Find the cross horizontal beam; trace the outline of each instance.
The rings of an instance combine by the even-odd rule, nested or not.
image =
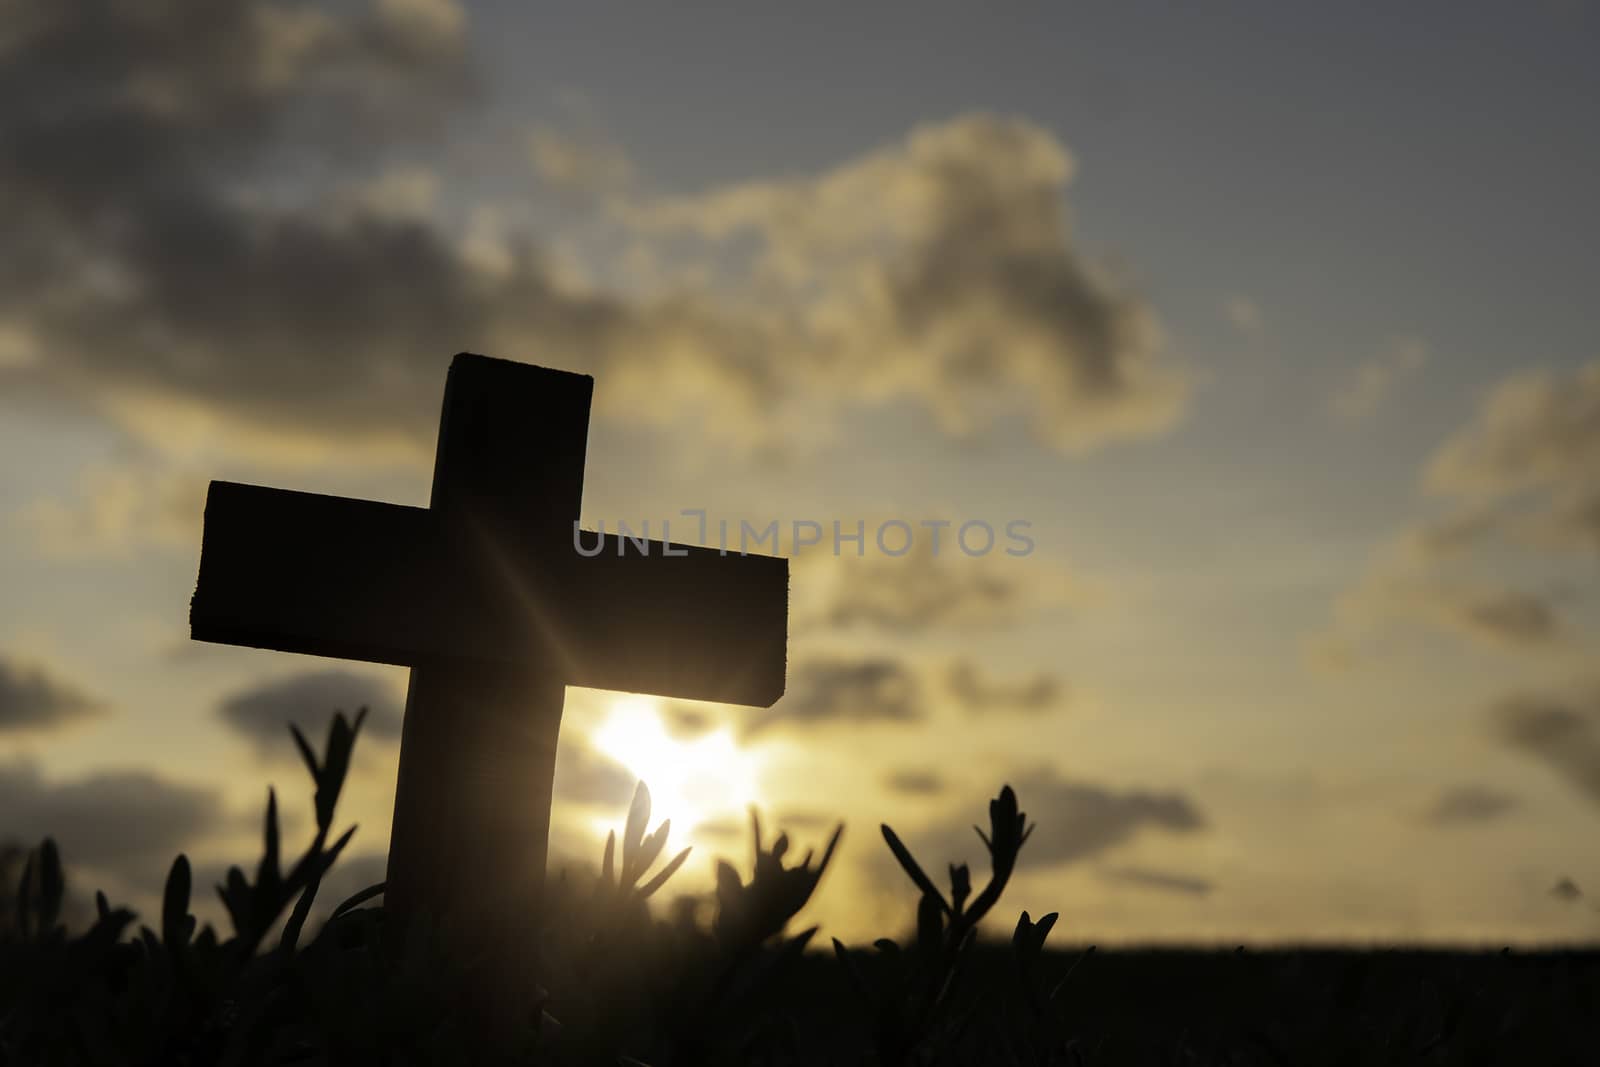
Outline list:
[[[208,490],[199,578],[190,611],[194,639],[409,666],[480,663],[535,668],[569,685],[768,707],[782,695],[786,654],[788,565],[781,557],[725,555],[718,550],[652,541],[642,553],[630,539],[619,556],[617,537],[583,534],[584,555],[575,550],[569,523],[537,529],[427,509],[217,481]]]

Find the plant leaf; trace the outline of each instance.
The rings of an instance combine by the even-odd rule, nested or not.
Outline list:
[[[191,867],[185,854],[180,854],[175,860],[170,870],[163,897],[161,940],[169,952],[174,952],[186,946],[192,929],[192,921],[188,913],[192,883]]]
[[[387,882],[380,882],[369,886],[353,894],[336,906],[330,914],[329,921],[337,918],[385,892]]]
[[[650,793],[644,781],[640,780],[637,784],[626,820],[622,844],[622,870],[621,881],[625,884],[631,884],[635,858],[638,853],[643,840],[651,809]]]
[[[951,910],[939,891],[917,863],[909,851],[890,827],[886,824],[881,824],[881,830],[884,838],[894,856],[923,895],[936,901],[947,914]]]
[[[40,933],[47,932],[56,928],[65,894],[65,884],[59,852],[54,840],[46,837],[40,847],[38,915]]]
[[[639,895],[643,898],[648,898],[658,891],[684,863],[691,852],[691,848],[687,847],[680,852],[656,875],[639,890]]]
[[[35,867],[34,855],[30,852],[25,861],[16,896],[16,910],[21,934],[25,937],[30,935],[32,911],[30,898]]]
[[[269,796],[264,826],[264,847],[262,860],[258,870],[257,881],[258,885],[275,885],[281,880],[280,863],[280,834],[275,791],[269,786]]]
[[[291,723],[289,727],[298,750],[312,777],[314,784],[320,783],[321,773],[319,765],[314,752],[297,726]]]

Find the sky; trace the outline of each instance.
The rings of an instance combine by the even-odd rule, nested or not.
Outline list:
[[[1600,359],[1593,320],[1600,151],[1593,5],[1050,5],[985,16],[953,4],[774,10],[396,0],[318,5],[179,0],[141,5],[0,0],[0,623],[0,840],[56,835],[79,882],[145,904],[180,848],[206,873],[250,859],[269,781],[304,832],[309,800],[285,723],[320,733],[333,708],[371,707],[342,816],[355,823],[350,888],[382,876],[406,679],[404,669],[197,643],[186,636],[207,482],[216,478],[423,505],[451,355],[469,350],[595,375],[583,521],[671,524],[673,539],[695,541],[695,519],[780,525],[792,571],[787,695],[768,711],[569,688],[551,829],[557,862],[594,862],[640,776],[692,857],[672,885],[704,890],[717,854],[746,863],[748,806],[810,846],[843,820],[845,841],[808,914],[846,941],[906,926],[916,902],[877,834],[888,821],[930,865],[985,859],[970,826],[1005,782],[1037,825],[1007,899],[1012,909],[1060,910],[1065,936],[1086,941],[1544,943],[1600,934],[1595,900],[1554,886],[1600,887],[1600,674],[1595,671],[1600,514]],[[997,530],[992,552],[952,551],[949,533],[971,521]],[[874,543],[883,523],[906,522],[918,538],[900,557]],[[794,522],[818,523],[823,544],[794,551]],[[1009,522],[1023,522],[1033,550],[1007,555]],[[832,523],[868,536],[834,554]]]

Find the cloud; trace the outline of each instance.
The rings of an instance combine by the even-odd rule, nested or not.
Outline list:
[[[1496,497],[1530,488],[1593,483],[1600,468],[1600,362],[1592,362],[1565,377],[1541,370],[1512,377],[1496,386],[1486,397],[1473,423],[1446,441],[1431,459],[1424,474],[1428,487],[1440,493]]]
[[[37,665],[26,665],[0,656],[0,734],[53,729],[98,713],[104,709],[103,704],[71,684],[53,676]]]
[[[1013,782],[1021,808],[1037,826],[1024,848],[1020,863],[1030,869],[1066,866],[1106,853],[1152,830],[1183,836],[1206,830],[1208,823],[1194,801],[1183,793],[1117,789],[1101,785],[1064,779],[1049,770],[1036,770]],[[941,869],[946,862],[971,862],[976,872],[987,868],[982,844],[972,830],[973,816],[966,810],[946,821],[906,835],[915,855]]]
[[[1065,688],[1057,678],[1043,672],[1012,681],[988,679],[974,663],[963,660],[951,664],[946,675],[946,685],[952,697],[963,710],[972,714],[994,711],[1011,711],[1023,713],[1040,713],[1059,706],[1066,694]]]
[[[892,792],[915,796],[931,796],[944,793],[948,787],[944,778],[937,770],[929,769],[906,768],[891,772],[884,779],[885,786]]]
[[[1563,877],[1548,891],[1552,897],[1565,902],[1571,902],[1582,898],[1583,893],[1580,887],[1569,877]]]
[[[1027,847],[1028,859],[1040,865],[1068,864],[1105,851],[1130,840],[1150,828],[1176,834],[1194,833],[1206,829],[1207,822],[1194,802],[1183,793],[1136,790],[1121,791],[1097,785],[1060,779],[1050,772],[1038,772],[1020,780],[1015,786],[1024,806],[1039,824]]]
[[[540,178],[559,190],[587,197],[617,193],[630,185],[636,177],[632,161],[621,147],[594,135],[579,135],[545,126],[536,126],[528,136],[529,161]]]
[[[1365,419],[1373,415],[1399,385],[1417,374],[1428,360],[1427,346],[1419,340],[1410,339],[1394,343],[1387,351],[1359,364],[1348,379],[1335,391],[1330,401],[1331,410],[1341,418],[1353,421]]]
[[[662,721],[670,733],[679,738],[690,738],[701,735],[726,721],[728,706],[708,703],[674,700],[665,700],[660,704]],[[743,715],[742,709],[735,714]]]
[[[1379,639],[1385,626],[1398,621],[1417,623],[1466,638],[1478,646],[1521,655],[1565,654],[1575,647],[1573,630],[1555,606],[1553,594],[1486,584],[1476,579],[1441,575],[1441,564],[1467,554],[1467,546],[1489,535],[1469,523],[1456,530],[1423,527],[1403,534],[1371,563],[1361,581],[1338,600],[1334,627],[1313,644],[1324,664],[1348,668],[1363,659],[1389,652]],[[1500,520],[1488,519],[1490,529]]]
[[[1600,555],[1600,487],[1575,487],[1558,494],[1551,507],[1528,520],[1523,527],[1524,536],[1532,543],[1542,547],[1564,550],[1575,550]]]
[[[10,25],[0,60],[0,133],[10,148],[0,166],[0,192],[17,216],[0,259],[0,323],[50,355],[22,372],[159,434],[180,432],[211,408],[296,431],[300,407],[330,389],[330,425],[369,430],[378,416],[362,394],[394,401],[406,390],[401,369],[379,373],[370,337],[391,314],[420,329],[434,313],[446,316],[429,335],[437,341],[459,321],[447,304],[461,292],[460,272],[442,269],[442,244],[417,226],[365,216],[343,220],[279,202],[268,190],[277,174],[308,154],[331,164],[372,153],[459,99],[465,79],[462,13],[449,0],[387,0],[345,15],[306,6],[189,0],[159,5],[112,5],[66,0]]]
[[[1447,438],[1424,464],[1421,481],[1426,491],[1453,499],[1453,511],[1405,530],[1376,558],[1359,584],[1341,599],[1342,632],[1330,643],[1353,647],[1357,637],[1383,617],[1401,615],[1438,625],[1495,648],[1530,651],[1571,648],[1579,637],[1555,609],[1552,596],[1504,586],[1508,550],[1520,553],[1522,563],[1548,564],[1550,554],[1600,549],[1600,361],[1564,375],[1542,370],[1511,376],[1490,390],[1469,423]]]
[[[1492,710],[1493,729],[1501,742],[1540,761],[1581,791],[1591,800],[1600,803],[1600,685],[1591,684],[1564,695],[1516,695],[1503,699]]]
[[[1501,818],[1516,808],[1517,800],[1513,795],[1491,787],[1475,785],[1448,788],[1442,792],[1424,815],[1425,821],[1436,826],[1454,826],[1485,823]]]
[[[167,452],[227,449],[302,460],[349,454],[425,460],[432,438],[445,359],[462,348],[554,353],[564,365],[591,370],[614,355],[659,389],[691,357],[700,372],[683,376],[685,391],[718,380],[726,397],[761,376],[726,361],[740,331],[685,303],[645,308],[570,290],[545,258],[518,236],[459,233],[432,215],[410,181],[396,211],[395,183],[353,197],[342,174],[332,197],[281,192],[280,172],[307,154],[329,169],[357,170],[419,134],[417,115],[459,104],[465,64],[460,10],[445,0],[389,2],[349,16],[226,0],[213,4],[180,3],[148,9],[64,3],[34,17],[0,59],[0,134],[13,149],[0,164],[0,192],[22,220],[0,254],[0,328],[50,356],[7,371],[21,382],[90,404]]]
[[[553,790],[555,796],[572,803],[626,807],[632,798],[638,778],[631,770],[596,750],[580,738],[566,738],[558,746]]]
[[[787,692],[772,708],[753,713],[743,721],[748,734],[779,724],[855,723],[882,722],[907,724],[923,720],[926,714],[921,701],[922,688],[915,673],[900,661],[883,657],[858,659],[821,657],[801,662],[792,669]]]
[[[919,128],[901,141],[812,177],[724,189],[620,212],[630,242],[674,248],[677,228],[750,230],[789,282],[746,300],[691,281],[702,267],[675,253],[656,258],[685,265],[683,279],[647,296],[608,294],[584,283],[483,204],[469,204],[472,226],[452,221],[431,200],[432,177],[390,166],[429,138],[475,99],[466,17],[450,0],[386,0],[358,9],[187,0],[145,7],[66,0],[11,26],[0,56],[0,191],[15,220],[0,256],[0,320],[6,393],[86,406],[169,455],[226,453],[279,462],[427,462],[446,357],[459,350],[541,354],[553,364],[602,376],[596,414],[650,426],[690,421],[704,433],[750,446],[783,447],[845,408],[902,399],[922,406],[953,434],[1021,414],[1044,442],[1072,450],[1161,431],[1178,416],[1185,386],[1158,358],[1159,334],[1150,308],[1072,246],[1061,200],[1071,166],[1053,135],[1024,122],[977,115]],[[546,175],[568,183],[618,180],[623,160],[537,133],[531,151]]]
[[[1104,880],[1123,886],[1160,891],[1196,897],[1208,896],[1214,889],[1214,883],[1206,879],[1167,872],[1133,867],[1108,869],[1099,873]]]
[[[1062,195],[1074,169],[1065,149],[1049,131],[1023,121],[979,114],[918,126],[905,138],[816,176],[741,184],[697,196],[656,201],[634,212],[634,223],[646,232],[689,233],[715,243],[750,238],[760,247],[754,272],[762,284],[802,298],[798,310],[813,340],[810,370],[842,394],[918,400],[953,434],[981,431],[997,414],[1019,412],[1042,442],[1069,450],[1162,431],[1171,425],[1183,404],[1185,385],[1175,372],[1158,364],[1160,333],[1150,309],[1100,267],[1079,255],[1068,230]]]
[[[1470,509],[1420,524],[1402,535],[1404,550],[1419,563],[1435,562],[1461,556],[1502,531],[1504,517],[1497,511],[1480,507]]]
[[[403,719],[401,701],[388,680],[337,668],[302,673],[256,685],[221,700],[217,714],[234,731],[252,742],[260,754],[288,755],[292,750],[288,725],[294,723],[316,745],[336,710],[351,718],[362,706],[369,710],[362,731],[364,737],[393,741],[400,737]]]
[[[1012,625],[1027,617],[1069,602],[1074,594],[1069,581],[1042,559],[965,555],[943,542],[936,554],[929,539],[923,539],[903,557],[868,555],[861,558],[802,553],[794,562],[795,630],[865,628],[900,634],[916,634],[938,629],[990,629]],[[944,542],[952,532],[944,530]]]
[[[1560,618],[1544,597],[1529,592],[1509,589],[1495,590],[1463,590],[1440,587],[1418,594],[1415,604],[1420,610],[1433,616],[1440,622],[1488,645],[1505,648],[1530,648],[1549,647],[1562,636],[1563,630]]]
[[[0,837],[32,842],[49,835],[56,839],[68,864],[142,877],[156,870],[164,871],[176,854],[203,838],[226,827],[219,796],[211,789],[178,784],[144,771],[102,771],[73,781],[47,782],[31,762],[0,763]]]

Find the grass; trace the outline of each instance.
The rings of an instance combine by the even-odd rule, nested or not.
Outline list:
[[[1009,786],[991,801],[984,839],[991,861],[980,888],[966,866],[948,866],[941,886],[887,825],[882,838],[907,875],[917,932],[906,942],[819,946],[816,927],[792,930],[833,856],[839,830],[821,854],[791,859],[785,834],[768,839],[752,815],[753,861],[748,872],[719,861],[711,921],[702,924],[689,909],[654,917],[646,902],[673,878],[688,850],[667,859],[667,824],[649,833],[650,799],[640,785],[620,837],[609,837],[598,874],[563,873],[546,890],[539,943],[529,946],[542,984],[511,1033],[486,1034],[447,921],[401,928],[377,905],[381,884],[341,901],[318,928],[309,923],[320,885],[351,836],[334,832],[334,815],[362,720],[335,716],[320,754],[295,731],[315,792],[316,832],[292,864],[285,860],[271,794],[254,874],[235,866],[217,888],[229,920],[225,933],[196,923],[189,861],[174,860],[155,927],[97,895],[93,921],[76,936],[61,922],[67,887],[60,855],[48,839],[29,854],[14,894],[0,913],[0,1067],[28,1064],[651,1064],[1045,1065],[1050,1064],[1592,1064],[1600,1061],[1600,961],[1594,953],[1250,952],[1102,952],[1048,947],[1057,915],[1019,916],[1009,944],[978,941],[978,922],[994,915],[1032,829]]]

